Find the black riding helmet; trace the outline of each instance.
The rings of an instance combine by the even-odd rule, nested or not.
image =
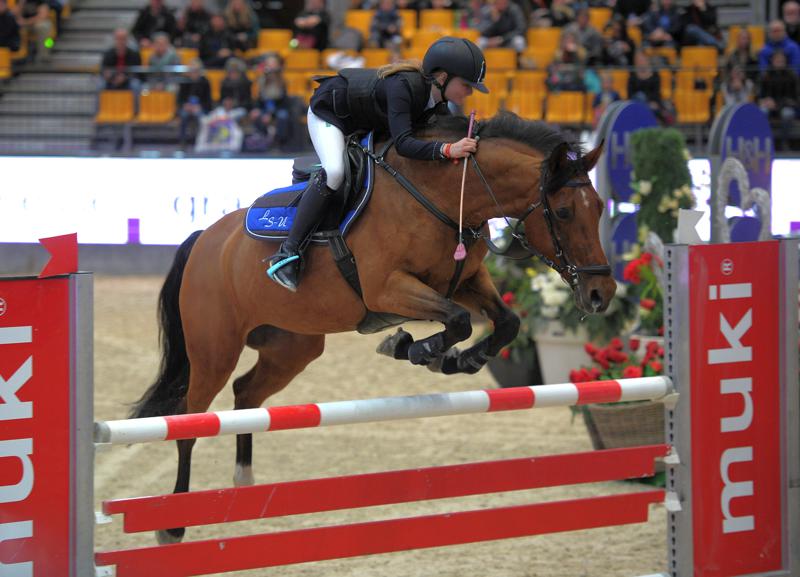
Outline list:
[[[434,85],[441,91],[443,99],[446,86],[453,77],[459,77],[481,93],[489,93],[488,89],[483,83],[486,72],[486,64],[484,56],[480,48],[468,39],[452,37],[443,37],[432,44],[427,51],[423,60],[423,69],[427,75],[431,75],[438,70],[443,70],[449,74],[443,86],[434,80]]]

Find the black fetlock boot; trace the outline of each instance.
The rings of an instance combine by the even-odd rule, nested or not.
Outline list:
[[[281,246],[278,252],[268,259],[270,266],[267,272],[268,277],[278,284],[291,291],[296,292],[302,267],[302,249],[306,239],[320,221],[334,191],[327,186],[325,173],[323,169],[315,176],[313,181],[304,192],[298,205],[294,221],[288,236]]]

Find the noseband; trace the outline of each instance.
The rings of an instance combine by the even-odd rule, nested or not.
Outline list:
[[[560,274],[574,291],[579,285],[579,275],[611,276],[611,267],[607,265],[591,265],[577,266],[571,262],[563,248],[553,220],[553,216],[548,194],[563,188],[579,188],[591,183],[572,179],[571,174],[565,182],[560,182],[561,179],[550,182],[546,177],[547,173],[545,166],[542,166],[539,188],[540,196],[539,200],[529,205],[513,226],[509,223],[508,218],[504,217],[511,231],[512,240],[506,248],[500,249],[487,237],[483,238],[492,253],[508,258],[517,259],[536,257]],[[543,214],[554,249],[555,261],[544,255],[528,241],[524,227],[525,220],[535,212],[540,206],[543,210]],[[480,168],[473,154],[471,158],[475,169],[487,191],[499,207],[494,194]]]

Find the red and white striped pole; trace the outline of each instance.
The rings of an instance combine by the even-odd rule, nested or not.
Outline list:
[[[428,417],[528,409],[546,407],[659,399],[673,392],[672,381],[665,376],[545,385],[537,386],[384,398],[226,411],[99,422],[95,422],[94,443],[111,444],[125,444],[304,428]]]

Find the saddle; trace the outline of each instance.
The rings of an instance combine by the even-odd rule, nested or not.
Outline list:
[[[312,235],[310,241],[317,244],[327,244],[337,233],[344,238],[356,220],[363,212],[371,196],[374,183],[374,163],[370,162],[363,148],[373,152],[373,132],[361,137],[357,135],[349,138],[345,150],[345,180],[333,199],[331,206],[323,220]],[[297,206],[313,175],[321,169],[319,159],[315,154],[294,159],[291,186],[275,189],[261,196],[248,208],[244,224],[246,233],[251,237],[261,240],[281,241],[285,239],[292,226]]]

